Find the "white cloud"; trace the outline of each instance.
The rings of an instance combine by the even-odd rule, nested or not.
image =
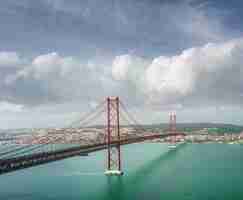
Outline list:
[[[114,78],[114,79],[119,80],[123,80],[127,78],[128,74],[128,69],[132,67],[131,64],[133,60],[132,61],[132,56],[128,55],[121,55],[123,56],[118,56],[114,59],[113,63],[112,74]]]
[[[65,108],[62,113],[67,113],[71,104],[93,107],[99,102],[109,95],[119,95],[125,103],[142,109],[147,108],[151,110],[178,110],[185,112],[186,109],[196,109],[206,107],[211,108],[221,106],[219,110],[226,112],[225,108],[231,108],[235,106],[241,106],[243,101],[242,97],[243,73],[243,38],[227,41],[229,42],[215,43],[209,43],[202,46],[183,50],[181,53],[170,56],[162,55],[153,59],[146,59],[130,54],[120,55],[109,60],[104,63],[91,60],[84,62],[75,57],[66,57],[54,52],[37,56],[28,62],[25,68],[17,68],[5,77],[3,77],[8,84],[2,85],[0,104],[0,111],[21,112],[24,105],[27,109],[33,105],[42,107],[56,105],[59,103],[65,103]]]
[[[113,71],[120,73],[113,73],[114,78],[122,80],[129,80],[130,83],[137,85],[137,77],[144,77],[142,87],[143,88],[138,88],[145,93],[150,101],[160,102],[162,104],[179,103],[182,101],[187,104],[195,103],[200,104],[206,104],[222,102],[228,104],[241,104],[241,98],[243,79],[243,70],[242,66],[243,62],[243,38],[239,38],[231,41],[220,43],[210,43],[203,46],[187,49],[181,52],[181,54],[170,56],[161,56],[153,59],[153,61],[147,66],[145,71],[139,71],[140,74],[136,76],[131,76],[129,72],[134,69],[135,66],[127,63],[133,63],[133,58],[129,55],[129,59],[122,62],[114,62],[119,65],[113,65]],[[128,58],[127,54],[125,57],[120,56],[120,58]]]
[[[17,67],[21,62],[21,60],[18,54],[15,52],[0,51],[0,67]]]
[[[106,71],[106,67],[100,62],[90,61],[86,62],[74,57],[68,57],[62,56],[55,52],[44,54],[34,57],[32,61],[28,61],[25,67],[11,73],[10,73],[3,77],[3,81],[5,85],[8,98],[13,98],[17,103],[20,97],[21,102],[35,104],[40,104],[49,102],[77,101],[81,99],[88,102],[93,97],[100,97],[105,91],[110,90],[107,85],[112,88],[111,72],[107,73]],[[16,94],[16,89],[11,88],[18,88],[18,91],[23,91]]]
[[[22,112],[24,107],[23,105],[14,104],[9,102],[3,101],[1,101],[0,104],[0,112]]]
[[[132,105],[134,102],[167,105],[169,104],[174,105],[191,106],[195,104],[201,105],[228,104],[234,104],[241,105],[242,100],[243,68],[241,67],[243,63],[243,38],[227,41],[229,42],[215,43],[209,43],[202,46],[183,50],[180,54],[169,56],[162,55],[151,60],[128,54],[116,56],[113,60],[107,61],[105,65],[100,62],[90,61],[84,62],[74,57],[69,57],[61,56],[56,52],[40,55],[34,58],[27,64],[25,68],[17,70],[5,77],[6,90],[6,97],[12,101],[21,104],[31,102],[31,104],[42,104],[48,102],[78,101],[85,99],[86,102],[95,101],[109,95],[119,95],[124,98],[130,99]],[[110,62],[109,68],[105,67]],[[130,98],[132,94],[135,98]]]
[[[140,75],[142,74],[140,73],[144,73],[145,68],[148,63],[145,59],[135,56],[127,54],[125,55],[116,56],[113,61],[112,68],[112,75],[115,80],[139,80],[141,79]]]
[[[58,53],[54,52],[46,54],[40,55],[33,59],[31,65],[27,68],[19,72],[19,75],[28,76],[32,76],[36,79],[42,79],[55,76],[64,77],[76,70],[81,70],[83,67],[80,62],[80,61],[75,59],[71,57],[63,57],[58,54]]]

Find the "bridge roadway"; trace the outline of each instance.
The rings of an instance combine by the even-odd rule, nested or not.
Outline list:
[[[75,147],[71,147],[66,149],[58,150],[47,152],[36,153],[28,155],[25,155],[13,158],[4,159],[0,159],[0,175],[6,173],[22,169],[39,165],[67,158],[97,151],[102,150],[107,148],[107,143],[102,142],[104,143],[99,143],[86,145]],[[167,134],[153,134],[144,136],[134,137],[123,139],[120,140],[120,144],[121,145],[136,143],[158,138],[165,138],[169,136],[183,135],[182,133],[178,134],[178,133],[173,134],[169,133]],[[111,141],[111,145],[118,145],[119,141]]]

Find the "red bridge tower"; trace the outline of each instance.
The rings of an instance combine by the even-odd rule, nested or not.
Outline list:
[[[176,113],[174,112],[172,112],[168,115],[170,116],[169,129],[169,133],[171,134],[175,134],[176,132]]]
[[[119,97],[108,97],[107,100],[107,135],[106,139],[107,145],[107,169],[105,173],[107,175],[122,175],[123,173],[121,170],[121,160],[120,139],[120,134],[119,113],[119,107],[120,103],[119,101]],[[118,142],[115,144],[111,143],[114,141]]]

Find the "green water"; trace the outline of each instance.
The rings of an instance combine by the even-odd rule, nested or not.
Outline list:
[[[129,145],[122,147],[123,166],[125,175],[121,177],[108,177],[103,174],[105,163],[105,151],[94,153],[87,157],[75,157],[63,161],[59,161],[0,176],[0,200],[87,200],[117,200],[121,199],[134,200],[148,199],[151,200],[158,199],[173,200],[177,199],[182,200],[196,199],[194,200],[206,200],[243,199],[243,145],[214,144],[187,144],[180,146],[177,150],[168,151],[167,145],[156,143],[146,143],[142,144]]]

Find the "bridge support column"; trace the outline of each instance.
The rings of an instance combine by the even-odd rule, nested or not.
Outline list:
[[[117,97],[108,97],[107,100],[107,135],[106,139],[107,145],[107,169],[105,172],[106,175],[122,175],[123,173],[121,169],[121,161],[120,140],[120,134],[119,113],[119,98]]]
[[[176,136],[173,135],[174,134],[177,132],[176,129],[176,113],[172,112],[171,114],[170,112],[170,116],[169,129],[169,133],[171,134],[174,136],[170,136],[170,142],[169,149],[173,149],[177,147],[176,142]]]

